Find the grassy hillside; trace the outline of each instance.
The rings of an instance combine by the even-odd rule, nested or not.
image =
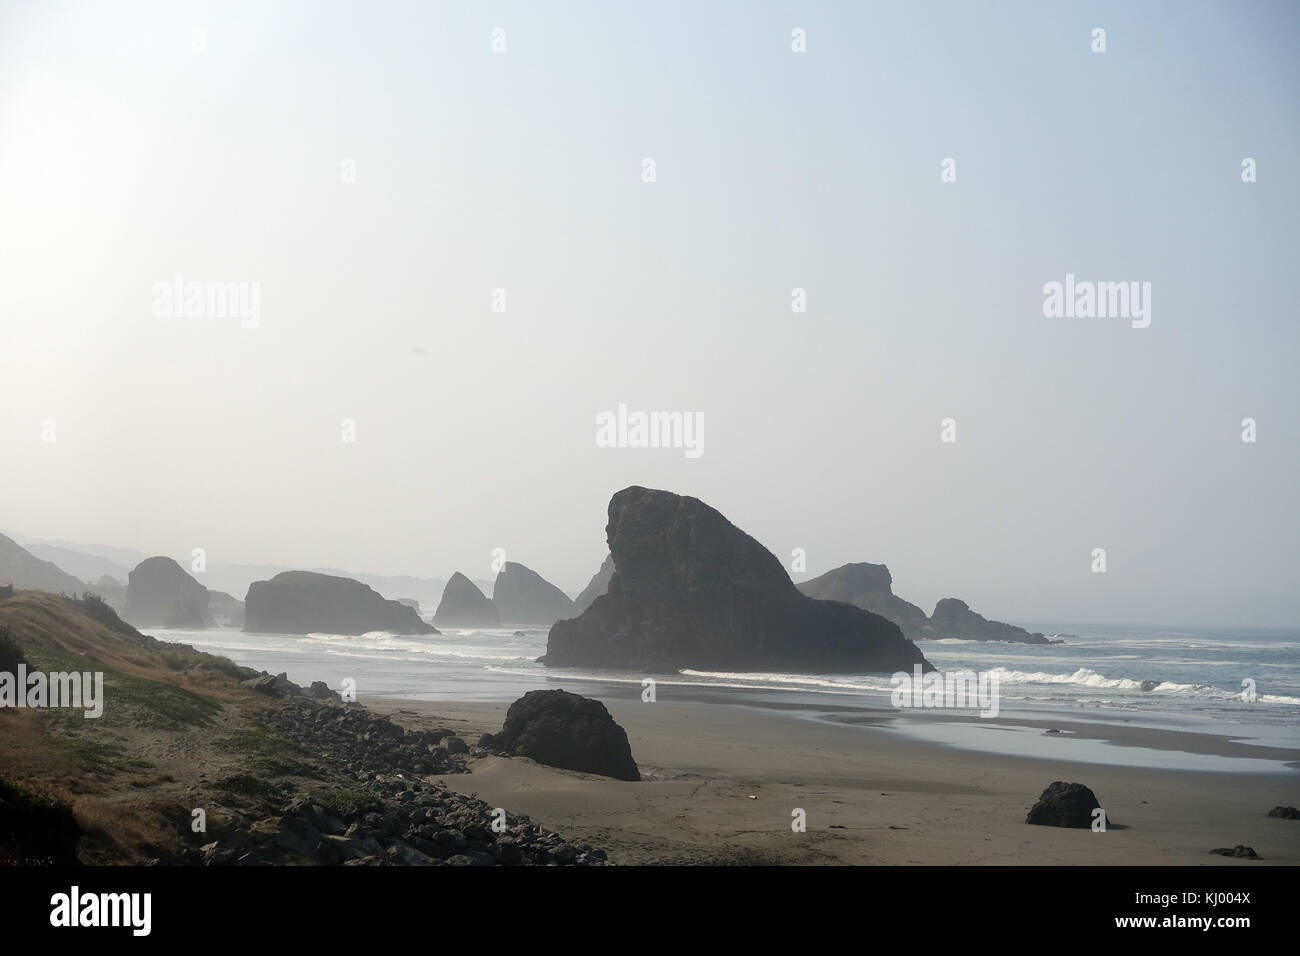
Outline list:
[[[410,730],[356,704],[345,704],[322,683],[303,689],[281,677],[258,675],[227,660],[140,634],[96,596],[77,598],[21,590],[0,600],[0,671],[14,672],[22,661],[30,672],[103,671],[103,716],[88,719],[82,710],[0,708],[0,864],[36,865],[49,863],[247,865],[603,864],[604,852],[569,844],[523,817],[507,817],[505,830],[489,830],[497,810],[476,798],[455,793],[433,778],[466,771],[467,746],[448,729]],[[196,809],[205,813],[206,831],[193,830]]]
[[[30,813],[58,814],[60,807],[72,816],[80,831],[79,857],[89,863],[141,862],[180,851],[192,807],[214,805],[215,781],[239,772],[245,761],[229,741],[249,731],[249,717],[264,703],[239,683],[247,674],[230,661],[141,635],[92,595],[81,600],[34,591],[20,591],[0,602],[0,655],[19,653],[32,671],[103,671],[103,717],[88,720],[80,710],[0,709],[0,801],[26,801]],[[9,861],[42,858],[40,847],[14,845],[10,834]],[[6,834],[0,830],[0,862],[5,859]]]

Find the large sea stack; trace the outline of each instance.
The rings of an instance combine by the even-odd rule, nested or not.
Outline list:
[[[492,600],[498,611],[503,625],[549,626],[558,620],[574,613],[573,601],[561,590],[524,565],[508,561],[499,573],[494,584]]]
[[[435,628],[423,621],[414,609],[385,598],[368,586],[349,578],[305,571],[290,571],[275,575],[271,580],[252,582],[245,601],[245,630],[252,632],[301,634],[315,632],[350,635],[358,635],[373,631],[385,631],[403,635],[438,633]]]
[[[472,581],[460,572],[455,572],[447,582],[433,620],[436,626],[455,628],[495,628],[500,626],[500,616],[495,606]]]
[[[820,600],[832,600],[852,604],[893,621],[909,639],[916,640],[929,636],[929,620],[921,608],[893,594],[892,589],[892,576],[885,564],[849,563],[798,585],[798,589],[807,596]]]
[[[129,574],[123,619],[137,627],[205,628],[214,625],[209,610],[209,591],[170,557],[154,556],[139,563]]]
[[[550,630],[544,663],[668,672],[683,668],[723,670],[780,670],[817,673],[909,672],[915,664],[933,670],[920,651],[891,621],[849,604],[811,599],[798,591],[775,556],[713,508],[695,498],[634,486],[616,493],[609,503],[606,535],[615,569],[607,588],[578,619],[558,621]]]

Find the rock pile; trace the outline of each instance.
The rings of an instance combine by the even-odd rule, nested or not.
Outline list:
[[[220,838],[185,852],[185,862],[203,865],[256,865],[300,863],[323,865],[601,865],[607,862],[605,851],[582,844],[574,844],[532,822],[528,817],[500,813],[485,802],[430,784],[408,780],[396,775],[378,775],[356,791],[332,791],[294,796],[279,815],[256,821],[232,813]]]
[[[426,731],[408,730],[393,722],[389,716],[376,714],[360,706],[343,706],[303,697],[290,697],[282,705],[265,708],[260,715],[261,722],[294,742],[331,758],[343,769],[358,779],[369,779],[376,775],[398,771],[415,774],[468,773],[465,763],[466,744],[449,730],[439,729]]]

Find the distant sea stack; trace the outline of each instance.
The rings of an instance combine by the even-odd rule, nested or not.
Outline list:
[[[609,581],[614,571],[614,565],[612,556],[607,554],[599,569],[589,583],[574,601],[574,613],[580,614],[588,608],[595,599],[606,592]]]
[[[136,627],[206,628],[214,624],[209,608],[209,591],[170,557],[154,556],[139,563],[129,574],[123,619]]]
[[[433,620],[434,624],[441,627],[458,628],[498,628],[501,624],[499,612],[492,600],[488,599],[474,583],[460,572],[455,572],[447,582]]]
[[[98,595],[116,611],[121,614],[125,611],[127,592],[127,586],[111,576],[103,575],[87,588],[90,592]]]
[[[558,588],[524,565],[508,561],[498,575],[494,585],[492,601],[499,613],[502,625],[549,626],[558,620],[573,615],[574,602]]]
[[[558,621],[550,630],[544,663],[667,672],[683,668],[746,671],[780,670],[810,673],[907,672],[918,663],[926,672],[933,669],[918,648],[889,620],[849,604],[811,599],[798,591],[775,556],[713,508],[695,498],[633,486],[615,494],[609,504],[606,534],[615,569],[607,588],[577,619]]]
[[[226,592],[222,591],[209,589],[209,611],[215,623],[219,626],[242,628],[244,624],[244,603]]]
[[[308,571],[291,571],[278,574],[268,581],[257,581],[250,585],[245,602],[245,630],[253,632],[301,634],[314,632],[351,635],[358,635],[373,631],[385,631],[404,635],[438,633],[434,627],[425,623],[413,609],[385,598],[368,586],[352,579]]]
[[[921,608],[893,594],[891,574],[885,564],[849,563],[798,585],[798,590],[814,599],[839,601],[857,606],[894,622],[911,641],[929,636],[930,622]]]
[[[1059,640],[1050,640],[1040,632],[1029,632],[1022,628],[996,621],[991,621],[971,610],[965,602],[954,598],[945,598],[938,602],[930,619],[935,638],[957,638],[961,639],[1039,644],[1064,643]]]

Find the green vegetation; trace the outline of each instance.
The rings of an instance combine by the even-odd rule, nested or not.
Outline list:
[[[174,671],[182,671],[192,668],[210,671],[239,681],[244,679],[245,673],[241,667],[228,659],[176,646],[174,650],[167,645],[163,645],[165,649],[160,651],[160,657],[163,665]]]
[[[136,706],[140,711],[145,725],[161,729],[178,730],[188,726],[209,726],[223,707],[213,698],[161,681],[117,673],[105,677],[106,711],[109,706]]]
[[[127,637],[140,637],[139,633],[130,625],[123,621],[113,609],[100,596],[86,591],[80,598],[63,595],[64,599],[84,613],[87,617],[117,633]]]
[[[261,727],[253,727],[230,734],[216,741],[216,746],[222,750],[241,755],[251,768],[268,777],[295,776],[316,779],[324,779],[326,775],[325,767],[331,765],[330,761],[290,740]]]
[[[66,734],[47,737],[48,745],[53,749],[62,752],[87,775],[104,781],[113,780],[121,776],[153,769],[155,765],[150,761],[130,755],[122,746],[106,741],[99,736],[88,736]],[[67,718],[67,727],[75,728],[80,726],[81,717]]]
[[[261,814],[268,814],[277,811],[283,802],[283,795],[279,788],[264,780],[247,773],[239,773],[221,779],[216,782],[217,798],[221,803],[247,811],[251,810]]]

